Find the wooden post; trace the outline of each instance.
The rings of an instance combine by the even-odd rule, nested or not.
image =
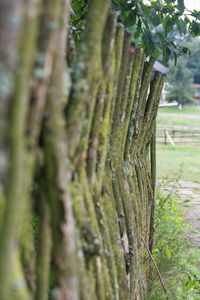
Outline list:
[[[167,130],[165,128],[164,133],[164,144],[167,145]]]
[[[156,120],[154,120],[153,128],[153,132],[151,142],[151,175],[152,187],[153,195],[151,207],[150,226],[150,230],[149,247],[151,254],[152,252],[152,251],[155,246],[155,216],[156,198]]]
[[[172,139],[171,136],[170,136],[168,131],[166,129],[166,137],[171,145],[174,146],[175,146],[175,144]]]
[[[175,133],[175,130],[172,130],[172,138],[174,142]]]

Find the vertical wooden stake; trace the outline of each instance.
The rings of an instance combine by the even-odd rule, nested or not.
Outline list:
[[[151,175],[152,187],[153,195],[151,207],[150,226],[150,232],[149,247],[151,254],[155,244],[155,215],[156,197],[156,120],[154,120],[153,128],[153,132],[151,142]]]
[[[167,130],[164,130],[164,144],[167,145]]]

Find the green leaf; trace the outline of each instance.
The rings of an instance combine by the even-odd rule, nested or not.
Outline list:
[[[124,13],[126,10],[126,5],[122,4],[124,3],[118,2],[119,7],[122,13]]]
[[[138,40],[137,39],[139,38],[140,34],[140,32],[136,31],[134,35],[134,39]]]
[[[183,13],[185,8],[184,5],[184,0],[178,0],[178,9],[181,14]]]
[[[152,39],[152,36],[151,31],[145,28],[144,30],[144,34],[143,41],[146,46],[146,47],[148,51],[148,53],[152,53],[151,54],[155,51],[155,45]]]
[[[177,28],[179,31],[181,35],[183,33],[186,34],[186,23],[181,19],[176,21]]]
[[[166,66],[168,62],[171,55],[171,49],[168,47],[166,47],[166,50],[163,61],[163,64]]]
[[[198,35],[200,32],[200,24],[199,24],[194,21],[192,21],[192,33],[194,33],[194,35]]]
[[[141,4],[139,3],[137,4],[140,12],[143,17],[146,18],[146,16],[143,10],[143,8]]]
[[[159,250],[160,249],[156,248],[152,250],[152,254],[154,254],[159,252]]]
[[[131,11],[127,11],[123,14],[122,19],[122,21],[125,26],[128,27],[133,26],[135,24],[136,20],[136,14]]]
[[[185,24],[190,24],[190,19],[186,16],[184,20]]]
[[[167,16],[164,21],[163,26],[166,33],[168,33],[173,30],[174,20],[173,20],[168,16]]]
[[[151,21],[154,26],[158,26],[160,23],[160,19],[156,12],[156,9],[155,8],[151,8],[150,13],[150,15]]]
[[[175,67],[177,64],[177,55],[175,51],[174,53],[174,59]]]
[[[170,249],[165,249],[166,254],[169,260],[170,256],[171,258],[171,253]]]
[[[182,19],[180,21],[181,28],[183,33],[186,34],[186,25]]]
[[[161,41],[164,41],[164,36],[159,32],[156,33],[156,34]]]
[[[156,58],[157,60],[159,58],[159,54],[160,52],[158,48],[156,48],[154,52],[153,51],[152,56]]]
[[[142,3],[141,2],[141,6],[143,11],[146,16],[149,16],[150,11],[149,7],[145,5]]]

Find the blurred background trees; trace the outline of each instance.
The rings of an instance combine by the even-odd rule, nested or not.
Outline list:
[[[171,60],[169,64],[169,67],[168,72],[166,78],[166,93],[167,91],[166,99],[168,102],[172,102],[176,101],[181,107],[185,104],[191,103],[195,103],[193,98],[195,90],[192,86],[193,80],[193,74],[191,70],[187,67],[187,63],[186,58],[182,57],[180,58],[179,58],[177,63],[176,66],[172,60]]]

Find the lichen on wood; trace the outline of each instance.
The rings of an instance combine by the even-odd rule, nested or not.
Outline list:
[[[110,1],[90,0],[84,33],[81,38],[79,49],[75,46],[72,27],[68,36],[70,1],[61,0],[21,1],[9,2],[11,10],[4,9],[7,15],[19,15],[20,21],[16,30],[8,30],[7,25],[0,22],[0,40],[5,38],[5,31],[13,39],[10,45],[16,45],[7,54],[0,45],[0,56],[8,66],[8,74],[3,69],[3,75],[9,77],[12,71],[13,91],[3,96],[9,102],[0,107],[0,114],[9,126],[8,135],[5,129],[0,136],[1,153],[7,162],[1,172],[0,203],[1,248],[0,257],[0,296],[2,300],[12,299],[107,300],[146,299],[149,270],[149,265],[141,235],[152,252],[154,245],[155,199],[155,123],[163,82],[163,75],[157,71],[152,77],[152,72],[155,58],[151,58],[147,61],[143,49],[136,48],[134,53],[130,52],[131,36],[117,20],[117,14],[109,10]],[[10,47],[5,39],[5,50]],[[24,15],[20,13],[22,6]]]

